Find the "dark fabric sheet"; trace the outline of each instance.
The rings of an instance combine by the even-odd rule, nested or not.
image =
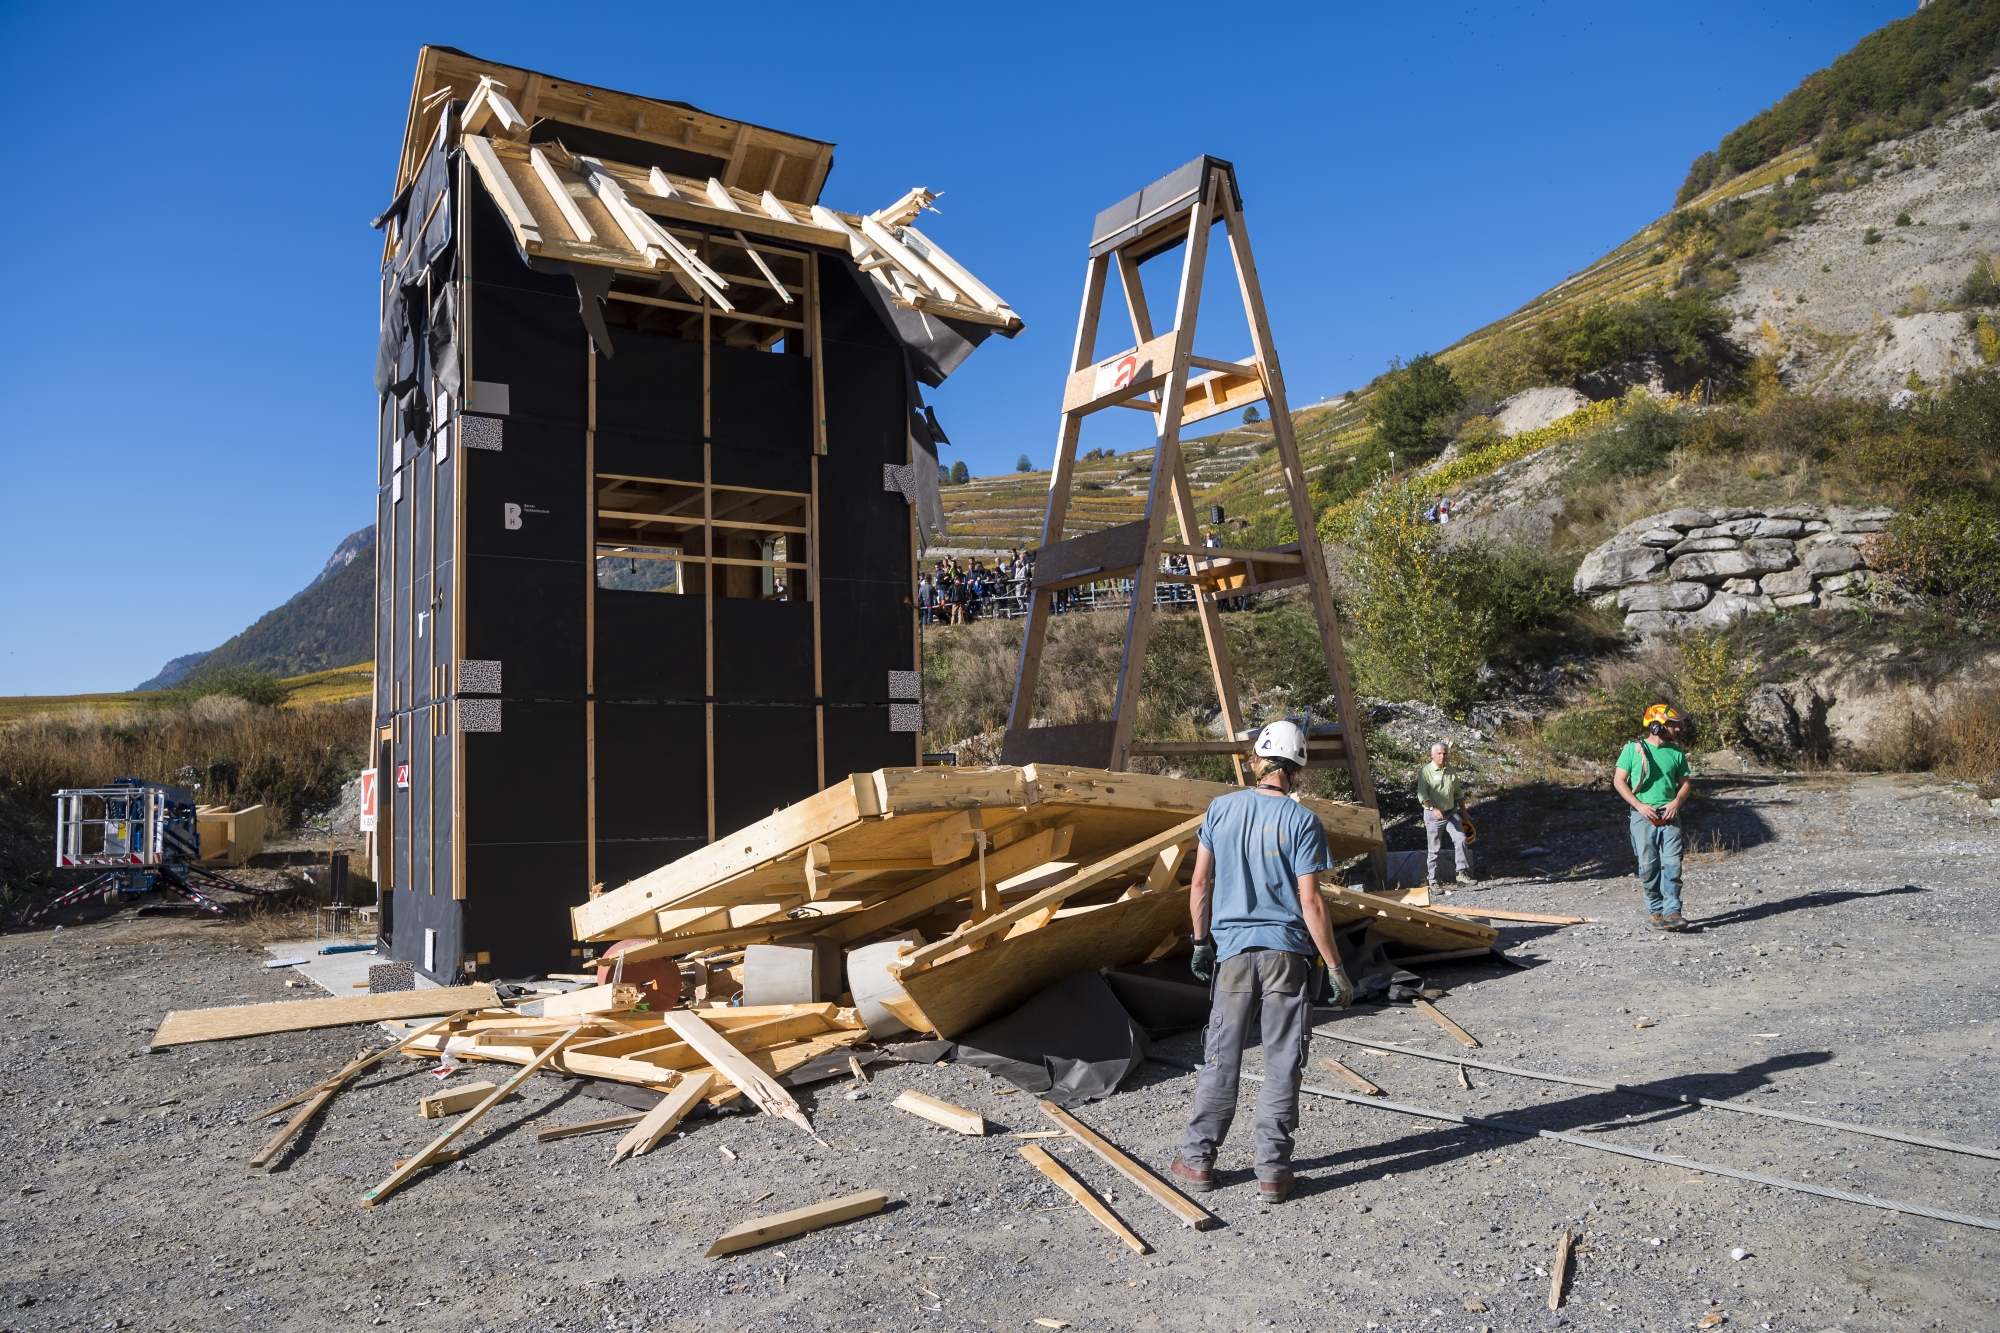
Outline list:
[[[958,1038],[958,1059],[993,1071],[1021,1089],[1067,1107],[1107,1097],[1146,1059],[1146,1036],[1126,1011],[1101,974],[1089,972],[1070,978],[1041,992],[1009,1015]]]
[[[1106,970],[1102,975],[1121,1004],[1150,1039],[1202,1026],[1207,1022],[1210,1009],[1209,986],[1193,977],[1186,957]]]

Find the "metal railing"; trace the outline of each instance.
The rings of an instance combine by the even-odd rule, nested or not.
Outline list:
[[[1055,593],[1055,615],[1105,610],[1130,609],[1133,579],[1125,578],[1061,589]],[[1009,619],[1026,617],[1030,600],[1025,580],[1006,580],[990,583],[968,605],[967,621],[989,618]],[[1161,610],[1193,609],[1195,602],[1194,590],[1189,585],[1157,583],[1154,590],[1154,607]],[[952,623],[952,607],[933,591],[919,603],[922,622],[927,625],[942,625]],[[1222,610],[1235,609],[1232,598],[1221,603]]]

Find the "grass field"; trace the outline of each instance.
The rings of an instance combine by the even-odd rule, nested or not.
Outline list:
[[[95,715],[106,715],[144,705],[158,698],[152,693],[118,692],[61,696],[0,696],[0,725],[38,714],[60,713],[82,710]],[[283,682],[292,690],[288,705],[335,703],[367,697],[372,689],[373,663],[367,662],[288,678]]]

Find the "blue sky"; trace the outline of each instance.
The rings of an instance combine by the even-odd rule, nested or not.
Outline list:
[[[1021,452],[1047,466],[1093,214],[1202,151],[1235,162],[1294,405],[1363,384],[1390,360],[1446,345],[1581,267],[1666,209],[1691,157],[1913,3],[1687,1],[1671,9],[1603,4],[1144,6],[1129,12],[1072,6],[630,6],[614,11],[509,4],[372,6],[0,5],[0,66],[15,105],[0,239],[12,259],[0,339],[0,695],[128,689],[175,655],[216,646],[310,581],[340,538],[371,520],[377,236],[366,223],[388,200],[418,47],[423,41],[838,142],[825,203],[872,211],[919,183],[945,195],[925,231],[1009,300],[1028,324],[1016,341],[991,340],[934,399],[955,446],[976,474],[1010,469]],[[1231,291],[1206,292],[1203,355],[1248,353]],[[1116,412],[1083,446],[1138,447],[1144,419]],[[1148,275],[1156,311],[1170,298],[1172,274]]]

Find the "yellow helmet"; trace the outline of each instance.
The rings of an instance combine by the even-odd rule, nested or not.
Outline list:
[[[1642,725],[1649,728],[1657,724],[1682,721],[1682,715],[1669,704],[1655,704],[1648,708],[1642,718]]]

